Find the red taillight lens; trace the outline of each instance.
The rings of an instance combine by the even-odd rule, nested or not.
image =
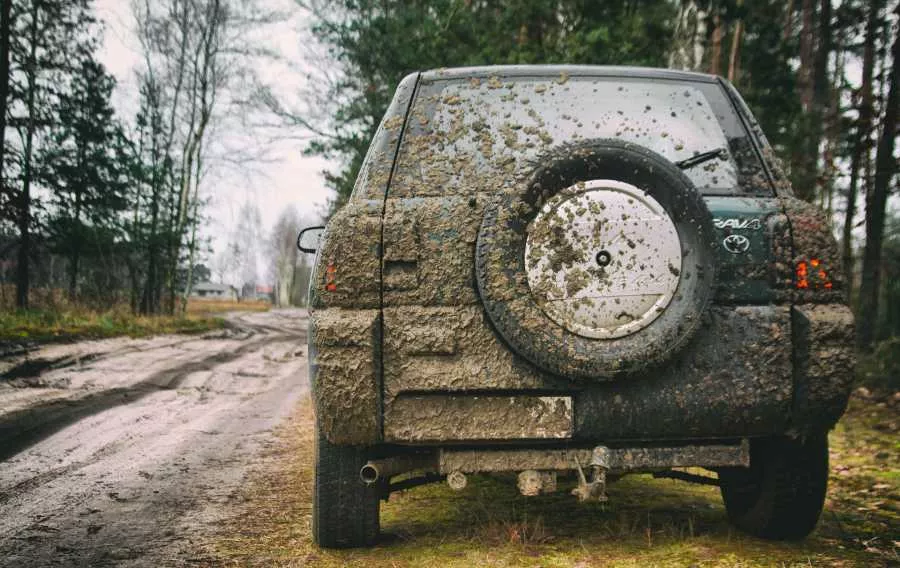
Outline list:
[[[326,281],[325,286],[326,290],[331,292],[336,291],[336,267],[332,264],[328,264],[325,271]]]
[[[833,285],[827,272],[821,260],[816,258],[807,261],[798,261],[795,272],[797,289],[831,289]]]
[[[799,289],[804,289],[809,288],[808,273],[808,267],[806,261],[802,261],[797,264],[796,273],[796,287]]]

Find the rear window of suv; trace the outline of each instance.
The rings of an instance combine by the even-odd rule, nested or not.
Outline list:
[[[719,84],[655,79],[612,77],[558,77],[475,78],[422,81],[411,110],[398,157],[398,165],[390,191],[392,197],[420,197],[491,192],[517,183],[540,162],[542,153],[557,145],[605,137],[632,142],[651,149],[675,163],[698,154],[722,148],[727,151],[723,159],[711,160],[684,171],[701,192],[708,195],[772,195],[772,188],[763,175],[763,167],[739,116]]]

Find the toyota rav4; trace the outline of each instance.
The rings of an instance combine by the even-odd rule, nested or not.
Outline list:
[[[607,482],[631,472],[648,472],[719,484],[730,521],[751,534],[774,539],[802,538],[814,528],[823,506],[828,472],[827,434],[846,408],[852,374],[852,316],[842,297],[843,276],[828,222],[814,206],[796,199],[753,115],[728,81],[710,75],[638,68],[559,66],[515,66],[435,70],[413,74],[402,80],[369,149],[349,201],[331,219],[320,242],[311,288],[310,363],[317,432],[313,517],[314,539],[323,547],[372,545],[379,533],[379,503],[393,491],[440,480],[460,490],[471,474],[512,472],[523,495],[545,494],[565,485],[582,501],[605,500]]]

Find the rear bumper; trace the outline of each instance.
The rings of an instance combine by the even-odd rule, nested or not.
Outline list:
[[[464,308],[456,311],[445,310],[426,321],[436,329],[420,329],[424,338],[449,328],[456,336],[449,338],[456,349],[446,356],[419,346],[415,351],[408,349],[409,341],[392,341],[391,321],[409,321],[415,313],[386,314],[385,385],[384,440],[391,443],[427,444],[443,440],[460,443],[497,442],[504,438],[501,432],[520,431],[525,435],[505,439],[548,441],[546,436],[528,429],[551,418],[548,414],[559,410],[553,405],[542,409],[530,406],[527,399],[538,396],[571,397],[571,434],[564,439],[589,445],[636,441],[691,440],[734,438],[769,435],[786,431],[790,425],[793,391],[790,307],[783,306],[715,306],[692,343],[664,365],[639,375],[607,382],[567,381],[540,373],[523,360],[513,356],[484,323],[480,312]],[[476,413],[484,397],[506,396],[509,406],[521,406],[516,411],[492,409],[479,418]],[[465,374],[467,367],[479,374],[485,366],[491,375],[483,378]],[[470,386],[476,377],[478,384],[489,384],[491,388],[479,388],[477,396]],[[420,429],[428,429],[427,440],[419,436]],[[406,412],[408,408],[419,409],[419,413]],[[484,425],[477,432],[473,425]]]
[[[800,306],[715,306],[693,343],[664,366],[641,375],[605,383],[567,380],[543,374],[512,354],[488,328],[479,307],[439,308],[407,308],[385,311],[384,340],[380,336],[377,309],[356,314],[349,310],[323,310],[313,321],[318,365],[315,392],[321,426],[332,443],[371,445],[381,443],[438,447],[445,445],[477,446],[531,443],[543,446],[563,445],[628,444],[634,447],[667,441],[725,440],[826,430],[835,424],[847,404],[853,372],[852,315],[843,305],[804,305]],[[393,330],[392,321],[405,321],[402,334]],[[441,337],[443,342],[424,342],[424,338]],[[415,336],[409,335],[409,322],[415,323]],[[380,374],[383,344],[384,376]]]

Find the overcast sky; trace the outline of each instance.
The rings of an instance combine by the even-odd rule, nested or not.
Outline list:
[[[202,231],[212,238],[214,251],[222,250],[242,203],[248,199],[256,201],[261,212],[264,236],[268,235],[278,216],[284,208],[293,204],[304,217],[312,219],[322,210],[330,194],[326,188],[320,171],[335,167],[323,159],[302,156],[303,143],[298,140],[279,140],[273,143],[266,139],[265,146],[266,159],[246,166],[215,164],[201,186],[201,196],[212,200],[207,213],[212,219]],[[140,63],[141,55],[135,32],[130,0],[93,0],[98,16],[105,24],[104,42],[99,57],[118,82],[112,101],[125,123],[132,121],[139,104],[135,72]],[[304,76],[300,50],[304,14],[289,0],[264,0],[268,7],[291,14],[283,22],[266,28],[263,37],[267,47],[278,52],[286,63],[266,60],[255,69],[260,78],[289,98],[302,86]],[[257,140],[227,126],[219,129],[214,135],[222,146],[254,152],[259,151]],[[304,132],[285,130],[283,135],[298,137]]]

